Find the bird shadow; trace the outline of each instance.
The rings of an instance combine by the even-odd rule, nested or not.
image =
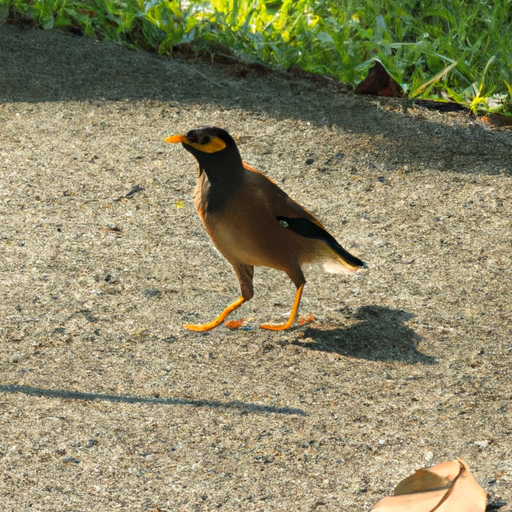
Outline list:
[[[303,332],[303,337],[296,340],[293,344],[315,350],[335,353],[349,357],[379,361],[397,361],[412,364],[418,363],[426,365],[436,364],[435,357],[424,354],[418,350],[417,346],[422,339],[406,322],[412,319],[415,315],[406,311],[373,305],[360,307],[355,313],[349,313],[349,317],[359,321],[347,328],[322,325],[315,327],[308,326]]]

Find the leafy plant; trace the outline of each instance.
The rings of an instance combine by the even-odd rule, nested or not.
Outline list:
[[[293,64],[307,71],[331,76],[342,82],[354,84],[362,80],[375,59],[379,59],[409,95],[427,98],[443,94],[460,103],[465,103],[474,110],[499,110],[512,112],[512,12],[510,0],[455,0],[448,2],[439,0],[130,0],[0,0],[0,20],[23,17],[46,29],[60,27],[80,31],[92,37],[120,42],[132,48],[141,48],[169,54],[179,45],[184,45],[193,52],[225,53],[250,62],[260,62],[276,68],[286,69]]]

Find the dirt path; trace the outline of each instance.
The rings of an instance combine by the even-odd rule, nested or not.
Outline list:
[[[416,468],[463,456],[491,498],[509,502],[500,512],[512,512],[512,324],[511,289],[512,133],[492,130],[468,116],[402,108],[399,102],[360,98],[310,82],[251,71],[243,78],[232,68],[179,62],[61,33],[0,26],[0,494],[3,510],[80,511],[208,511],[212,510],[319,511],[366,511]],[[258,268],[255,281],[256,297],[240,310],[248,329],[194,334],[182,329],[184,321],[208,321],[239,294],[232,268],[214,252],[193,210],[191,195],[195,181],[195,164],[188,153],[163,142],[165,136],[210,124],[224,126],[237,138],[244,160],[266,173],[318,217],[344,246],[367,262],[370,268],[357,279],[309,271],[301,314],[313,313],[318,321],[280,334],[259,330],[259,323],[284,318],[291,306],[295,289],[283,273]],[[145,189],[121,200],[136,184]]]

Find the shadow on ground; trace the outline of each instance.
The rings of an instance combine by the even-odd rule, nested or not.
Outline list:
[[[225,402],[183,398],[164,398],[156,397],[152,398],[91,393],[79,392],[75,391],[38,388],[29,386],[9,385],[0,385],[0,392],[9,393],[20,393],[32,396],[90,401],[91,400],[99,400],[111,402],[137,403],[170,405],[183,405],[221,409],[236,409],[246,413],[269,413],[291,415],[306,416],[306,413],[301,409],[295,408],[267,406],[263,405],[233,401]]]
[[[337,126],[345,132],[373,138],[365,153],[374,162],[386,161],[390,166],[407,165],[478,174],[512,173],[509,156],[512,142],[508,134],[483,129],[473,122],[474,129],[468,129],[467,114],[460,114],[460,123],[446,124],[429,112],[414,117],[398,108],[400,101],[392,100],[393,108],[387,109],[388,99],[364,98],[332,90],[327,86],[279,73],[256,71],[240,76],[235,66],[210,65],[202,63],[183,62],[154,54],[130,51],[118,45],[102,43],[60,31],[47,31],[0,25],[0,61],[3,65],[0,80],[0,102],[22,102],[155,100],[169,102],[170,106],[212,104],[224,109],[234,108],[264,113],[278,120],[291,119],[306,121],[318,126]]]
[[[412,314],[401,310],[372,305],[359,308],[352,318],[360,321],[347,328],[333,328],[329,326],[309,327],[304,331],[303,343],[297,340],[294,344],[314,350],[336,353],[345,356],[376,361],[395,361],[413,364],[418,363],[426,365],[436,364],[436,359],[418,351],[417,346],[422,338],[404,323],[414,318]]]

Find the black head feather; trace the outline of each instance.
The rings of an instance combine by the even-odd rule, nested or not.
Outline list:
[[[207,144],[213,137],[218,137],[226,143],[226,147],[229,147],[238,149],[234,140],[229,133],[225,130],[221,128],[212,126],[199,129],[191,130],[186,134],[186,138],[191,142],[198,144],[203,145]]]
[[[220,181],[225,182],[229,180],[236,181],[235,176],[243,172],[243,163],[236,143],[229,133],[225,130],[218,127],[212,126],[189,131],[186,135],[186,139],[190,144],[182,142],[184,148],[192,154],[197,160],[199,164],[200,170],[206,172],[211,181]],[[226,144],[222,149],[216,149],[212,152],[207,150],[209,144],[215,142],[215,139],[220,140]],[[201,150],[203,145],[206,150]]]

